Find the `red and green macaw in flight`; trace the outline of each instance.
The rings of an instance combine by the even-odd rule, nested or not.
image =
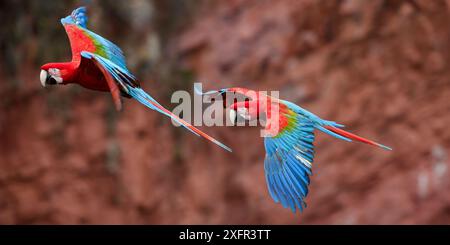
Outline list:
[[[310,182],[311,169],[314,156],[314,148],[313,143],[315,138],[314,131],[318,130],[342,140],[349,141],[354,140],[388,150],[393,150],[383,145],[340,129],[344,126],[335,122],[324,120],[297,105],[287,101],[275,98],[259,92],[242,88],[228,88],[222,90],[203,93],[205,95],[221,94],[224,100],[224,105],[226,106],[227,93],[234,93],[233,102],[228,107],[231,122],[236,123],[238,118],[247,121],[258,120],[265,117],[265,126],[264,143],[266,152],[264,164],[267,187],[271,196],[276,203],[280,202],[285,208],[289,207],[294,213],[298,208],[301,212],[306,205],[304,200],[308,193],[308,186]],[[246,97],[242,102],[237,100],[237,96]]]
[[[159,112],[169,117],[190,131],[198,136],[202,136],[227,150],[231,152],[230,148],[181,119],[163,107],[140,87],[140,83],[127,68],[125,58],[121,49],[110,41],[87,29],[87,16],[85,7],[81,7],[72,11],[71,15],[61,19],[61,22],[65,29],[69,38],[72,54],[72,61],[61,63],[50,63],[46,64],[41,67],[40,79],[42,86],[50,85],[76,83],[86,88],[99,91],[106,91],[111,93],[117,110],[121,110],[122,106],[122,96],[135,99],[149,108]]]

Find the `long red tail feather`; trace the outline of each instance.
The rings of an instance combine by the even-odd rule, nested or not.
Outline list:
[[[386,150],[392,150],[392,148],[367,139],[338,128],[330,126],[323,126],[327,129],[335,133],[344,137],[364,143],[375,146],[379,147]]]

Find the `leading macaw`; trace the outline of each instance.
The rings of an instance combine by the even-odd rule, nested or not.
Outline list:
[[[290,208],[294,213],[298,210],[302,211],[306,206],[305,199],[307,195],[314,155],[314,148],[313,143],[315,139],[314,130],[318,130],[342,140],[349,141],[353,140],[379,147],[386,150],[392,150],[391,148],[340,129],[344,126],[335,122],[325,120],[291,102],[272,97],[264,93],[243,88],[234,87],[203,93],[197,90],[195,92],[205,95],[221,95],[224,100],[224,105],[229,112],[230,120],[235,124],[240,119],[246,121],[265,119],[264,145],[266,151],[264,163],[266,182],[270,195],[276,203],[280,202],[286,208]],[[234,102],[227,106],[227,99],[230,93],[246,98],[242,101],[237,100],[238,96],[232,97]]]
[[[122,101],[121,97],[133,98],[149,108],[159,112],[169,117],[190,131],[198,136],[200,135],[227,150],[231,152],[230,148],[181,119],[163,107],[140,87],[140,83],[131,72],[127,69],[125,58],[121,49],[110,41],[87,29],[87,23],[88,19],[85,6],[76,9],[68,16],[60,20],[65,29],[69,38],[72,54],[72,59],[70,62],[56,63],[50,63],[46,64],[41,67],[40,80],[42,86],[50,85],[76,83],[86,88],[99,91],[106,91],[111,93],[117,110],[121,110],[122,106]]]

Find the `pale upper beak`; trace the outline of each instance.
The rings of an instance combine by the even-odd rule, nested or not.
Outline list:
[[[45,87],[46,87],[46,82],[49,76],[48,72],[44,70],[41,70],[40,75],[40,81],[42,86]]]
[[[231,109],[229,110],[230,122],[233,124],[231,125],[235,125],[237,121],[237,114],[235,110]]]

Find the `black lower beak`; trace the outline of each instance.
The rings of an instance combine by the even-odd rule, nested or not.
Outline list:
[[[46,83],[46,84],[53,85],[57,84],[57,82],[51,75],[47,74]]]

